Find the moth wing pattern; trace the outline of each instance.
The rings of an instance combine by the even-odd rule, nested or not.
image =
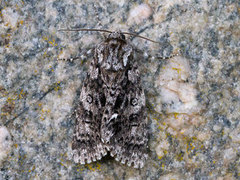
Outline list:
[[[76,116],[76,123],[74,132],[72,148],[74,161],[81,164],[88,163],[100,159],[107,154],[107,150],[118,161],[120,161],[124,164],[132,165],[136,168],[142,168],[147,158],[147,121],[145,107],[145,96],[141,84],[140,75],[137,64],[134,59],[133,47],[126,41],[125,37],[120,31],[116,31],[109,34],[108,38],[95,47],[95,51],[94,58],[90,66],[87,77],[83,84],[79,102],[75,112]]]
[[[80,96],[79,101],[74,113],[76,119],[73,137],[72,149],[73,151],[73,158],[76,163],[82,163],[80,164],[90,163],[93,161],[100,160],[108,152],[106,152],[104,144],[101,142],[100,127],[101,114],[99,114],[99,108],[101,108],[100,95],[101,94],[99,85],[97,81],[98,69],[94,67],[93,63],[92,63],[87,77],[83,83]]]
[[[136,63],[127,71],[127,82],[125,87],[123,87],[125,98],[124,96],[125,101],[123,101],[125,105],[118,119],[118,124],[113,131],[116,132],[111,141],[112,145],[111,156],[115,157],[116,160],[124,164],[127,163],[128,167],[129,166],[133,165],[134,168],[141,168],[143,167],[148,156],[146,151],[147,147],[148,137],[147,129],[147,120],[145,108],[145,96],[144,91],[141,86],[140,77],[139,71]]]

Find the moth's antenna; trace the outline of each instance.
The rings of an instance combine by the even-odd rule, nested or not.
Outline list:
[[[96,31],[100,32],[113,33],[111,31],[102,29],[89,29],[81,28],[79,29],[60,29],[57,31]]]
[[[146,40],[150,41],[154,43],[160,43],[158,42],[145,37],[139,35],[134,33],[124,32],[121,33],[123,34],[132,35]]]
[[[112,31],[101,29],[89,29],[81,28],[79,29],[60,29],[57,31],[96,31],[101,32],[112,33]],[[134,33],[124,32],[120,32],[123,34],[131,35],[137,37],[150,41],[154,43],[160,43],[158,42],[145,37],[139,35]]]

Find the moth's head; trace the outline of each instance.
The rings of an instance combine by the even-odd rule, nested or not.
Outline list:
[[[113,40],[117,40],[126,42],[126,39],[124,34],[120,31],[115,31],[111,33],[110,33],[107,38],[108,41]]]

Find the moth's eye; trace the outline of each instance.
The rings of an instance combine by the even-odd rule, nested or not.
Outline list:
[[[87,101],[88,103],[92,103],[93,99],[91,95],[88,95],[87,97]]]
[[[138,103],[138,99],[137,98],[133,98],[132,100],[131,98],[131,105],[136,106]]]

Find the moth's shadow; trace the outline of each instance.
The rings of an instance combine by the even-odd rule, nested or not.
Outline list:
[[[109,168],[110,169],[114,169],[112,168],[116,166],[119,167],[121,166],[123,169],[128,168],[129,168],[126,164],[122,164],[121,162],[115,160],[115,158],[110,155],[110,152],[108,152],[106,156],[105,154],[104,158],[103,156],[101,160],[95,162],[99,162],[101,164],[107,165],[105,166]]]
[[[114,161],[114,157],[111,156],[109,151],[108,153],[107,151],[107,155],[103,156],[105,157],[102,157],[101,161],[100,159],[99,162],[106,164],[110,162],[113,163]]]

